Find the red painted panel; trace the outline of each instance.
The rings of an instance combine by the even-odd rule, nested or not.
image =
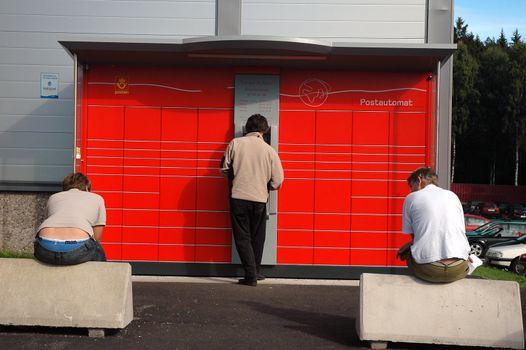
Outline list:
[[[302,144],[307,144],[311,145],[315,143],[315,113],[312,111],[284,111],[282,110],[280,114],[280,122],[279,143]],[[281,145],[280,150],[281,152]]]
[[[347,180],[317,180],[315,184],[315,203],[314,207],[316,212],[342,213],[346,213],[350,212],[351,199],[351,182]]]
[[[92,189],[99,191],[122,191],[122,176],[96,175],[89,175],[89,178],[92,184]]]
[[[320,145],[327,144],[351,144],[352,142],[351,138],[352,134],[352,124],[353,112],[317,112],[315,121],[316,125],[316,144]]]
[[[396,256],[398,250],[397,249],[395,250],[388,250],[387,253],[387,265],[390,266],[396,266],[405,267],[407,266],[406,262],[399,259]]]
[[[122,260],[129,261],[158,261],[158,248],[159,248],[157,244],[122,244]]]
[[[313,248],[282,248],[278,247],[277,252],[277,264],[292,264],[294,265],[299,264],[313,264],[314,259],[314,255]]]
[[[122,140],[124,139],[124,107],[88,106],[87,110],[88,114],[87,119],[87,137],[90,139],[99,139]]]
[[[161,136],[163,141],[182,141],[193,142],[197,141],[198,123],[198,113],[196,109],[180,109],[162,108]]]
[[[320,214],[316,213],[314,216],[314,230],[344,230],[349,231],[350,229],[351,217],[349,213],[337,214]]]
[[[102,196],[105,202],[105,207],[108,208],[122,208],[122,193],[118,192],[98,192],[94,191],[98,194]],[[89,173],[88,176],[89,178]]]
[[[123,175],[123,187],[124,191],[130,191],[151,192],[159,192],[159,176],[129,176]]]
[[[106,220],[106,224],[109,225],[121,225],[122,223],[122,210],[120,209],[106,208],[106,216],[107,216]]]
[[[230,216],[229,212],[197,212],[196,221],[196,227],[204,227],[223,228],[230,229],[231,225],[230,224]]]
[[[195,246],[195,258],[196,262],[208,262],[227,263],[231,262],[231,246],[226,247],[220,246]]]
[[[122,231],[121,227],[119,227],[105,226],[103,230],[102,242],[106,243],[111,242],[121,242],[122,240]]]
[[[197,182],[195,178],[187,177],[162,177],[160,180],[160,208],[163,209],[195,210],[196,206],[196,200]]]
[[[125,138],[128,140],[147,140],[158,141],[161,137],[160,127],[161,127],[161,108],[132,108],[130,107],[125,109]]]
[[[107,259],[108,260],[121,260],[122,258],[122,248],[121,244],[109,243],[102,243],[102,246]]]
[[[163,261],[186,262],[195,262],[195,246],[167,245],[159,245],[159,261]]]
[[[228,142],[234,137],[233,110],[199,110],[198,117],[198,141],[201,142],[220,142],[218,143]]]
[[[374,112],[355,112],[353,115],[353,119],[354,127],[352,132],[353,138],[353,144],[358,145],[389,145],[389,112],[380,112],[376,111]]]
[[[303,229],[312,230],[313,228],[314,219],[313,214],[293,213],[280,213],[278,217],[278,229]]]
[[[373,197],[367,198],[359,198],[353,197],[351,201],[352,203],[352,213],[379,214],[387,214],[387,206],[388,202],[387,198],[382,198],[378,197],[378,198]]]
[[[159,225],[165,227],[184,227],[191,228],[195,227],[195,222],[196,212],[188,210],[180,211],[161,210],[159,214]]]
[[[123,193],[123,205],[125,208],[148,209],[155,209],[159,208],[159,194],[131,193]]]
[[[191,228],[169,228],[159,227],[159,244],[195,244],[195,229]]]
[[[301,247],[312,247],[314,243],[314,235],[312,230],[278,230],[277,237],[277,246],[287,246],[292,247],[296,246]]]
[[[351,233],[348,231],[314,231],[314,247],[337,247],[346,248],[350,247],[351,239]]]
[[[375,232],[365,232],[353,231],[351,235],[351,248],[380,248],[385,249],[387,241],[387,233]]]
[[[402,230],[402,214],[396,214],[392,215],[389,215],[387,219],[388,231],[391,232],[395,231],[396,232],[401,232]]]
[[[395,112],[391,114],[390,137],[390,142],[392,145],[405,146],[425,146],[427,137],[426,132],[426,121],[425,114],[416,113],[397,113]]]
[[[158,227],[123,227],[122,234],[123,242],[130,243],[153,243],[157,244],[159,242],[158,231]]]
[[[294,180],[286,179],[282,188],[279,192],[278,200],[279,202],[278,207],[280,212],[314,212],[314,180]]]
[[[350,249],[332,249],[318,248],[314,250],[314,264],[327,265],[349,265],[351,253]]]
[[[158,226],[159,222],[159,211],[155,210],[123,210],[123,225],[128,226]]]
[[[204,210],[222,210],[226,211],[229,210],[229,192],[227,180],[223,178],[197,178],[197,209]]]
[[[386,197],[388,194],[388,183],[384,181],[361,180],[363,181],[352,181],[352,193],[353,197],[361,196],[378,197]]]
[[[92,174],[103,175],[122,175],[123,171],[123,170],[122,166],[103,166],[91,165],[87,164],[86,169],[86,173],[89,178]]]
[[[383,249],[372,250],[366,249],[353,249],[351,255],[351,265],[374,266],[386,266],[387,262],[387,252]]]
[[[196,230],[195,239],[197,244],[225,245],[231,245],[232,241],[232,231],[229,229],[211,229],[197,228]]]
[[[351,227],[354,232],[356,230],[361,231],[387,231],[387,217],[384,215],[353,215],[351,222]]]

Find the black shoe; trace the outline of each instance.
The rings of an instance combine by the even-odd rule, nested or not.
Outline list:
[[[260,281],[265,280],[266,277],[264,275],[260,274],[257,275],[257,280]]]
[[[238,284],[249,286],[253,286],[253,287],[257,286],[257,280],[250,280],[243,278],[238,280]]]

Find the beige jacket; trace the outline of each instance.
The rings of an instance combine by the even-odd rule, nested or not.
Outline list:
[[[228,176],[233,172],[232,191],[232,198],[264,203],[267,202],[269,189],[275,190],[279,189],[284,179],[284,174],[280,159],[276,151],[269,145],[264,140],[259,132],[253,132],[241,137],[233,139],[229,144],[225,152],[224,160],[221,166],[221,171],[224,176]]]

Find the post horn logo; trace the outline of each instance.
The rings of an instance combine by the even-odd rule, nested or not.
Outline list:
[[[127,79],[124,77],[118,77],[116,78],[115,87],[115,94],[129,94],[129,87]]]
[[[325,103],[328,97],[330,89],[330,85],[326,82],[320,79],[313,78],[306,80],[300,85],[299,90],[299,96],[303,103],[308,106],[312,107],[316,107],[320,106]]]

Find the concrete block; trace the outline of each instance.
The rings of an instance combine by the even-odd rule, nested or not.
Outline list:
[[[434,284],[421,281],[411,276],[378,274],[362,274],[360,281],[360,313],[357,325],[359,337],[372,343],[389,341],[396,342],[442,344],[520,349],[524,349],[524,334],[519,286],[516,282],[506,281],[495,281],[476,279],[465,279],[447,284]]]
[[[133,318],[133,306],[131,272],[131,267],[128,263],[89,262],[72,266],[50,266],[31,259],[0,259],[0,325],[75,327],[98,329],[125,328]]]

